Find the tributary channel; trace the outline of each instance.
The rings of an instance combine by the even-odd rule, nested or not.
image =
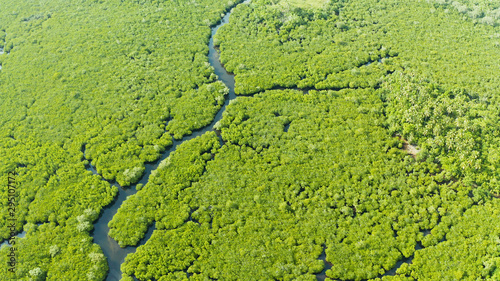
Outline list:
[[[111,183],[118,187],[119,191],[118,195],[110,205],[106,206],[94,226],[93,234],[94,242],[99,245],[107,258],[109,268],[109,272],[106,281],[119,281],[121,278],[121,272],[120,267],[127,255],[136,251],[137,246],[121,248],[115,240],[108,236],[109,230],[108,224],[116,213],[118,209],[128,196],[134,195],[137,191],[135,184],[129,188],[122,188],[116,183]],[[212,123],[199,130],[194,131],[191,135],[184,137],[181,141],[174,140],[172,145],[168,150],[163,153],[161,158],[152,163],[147,163],[145,173],[138,183],[145,185],[148,181],[152,171],[156,170],[161,161],[167,158],[176,148],[179,144],[183,143],[212,130],[215,123],[221,120],[223,112],[230,101],[236,98],[234,87],[235,84],[234,75],[228,73],[220,62],[218,53],[214,45],[214,36],[219,28],[228,22],[232,9],[222,19],[220,23],[212,28],[209,44],[209,49],[208,60],[219,80],[223,82],[228,87],[229,91],[223,106],[216,115]],[[154,225],[149,228],[145,236],[140,242],[138,246],[144,245],[151,236],[154,229]],[[87,169],[97,175],[97,172],[93,166],[88,165]],[[248,0],[242,3],[251,2]]]

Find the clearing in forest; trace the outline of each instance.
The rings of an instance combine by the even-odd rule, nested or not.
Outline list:
[[[284,3],[285,5],[287,4],[295,6],[302,8],[320,8],[324,6],[326,6],[324,5],[330,1],[328,0],[285,0],[287,1],[283,1],[279,2],[283,5]]]

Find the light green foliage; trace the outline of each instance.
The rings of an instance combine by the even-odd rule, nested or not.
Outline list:
[[[498,32],[487,26],[477,27],[471,22],[462,20],[458,13],[447,13],[442,9],[434,9],[434,13],[428,13],[433,6],[424,2],[408,1],[332,1],[325,9],[309,10],[297,8],[284,10],[272,5],[265,5],[266,1],[255,0],[249,5],[239,5],[234,13],[235,19],[221,29],[216,38],[222,52],[221,59],[228,69],[236,74],[236,93],[248,94],[275,87],[312,87],[323,89],[376,86],[383,75],[401,67],[424,73],[435,83],[446,86],[446,90],[467,86],[467,92],[490,96],[493,89],[498,89],[499,82],[496,67],[491,61],[498,61]],[[288,21],[289,15],[294,15],[295,21]]]
[[[428,2],[433,3],[444,6],[444,7],[455,10],[460,13],[466,15],[470,18],[475,22],[477,22],[493,26],[498,26],[500,23],[500,1],[496,0],[476,0],[472,1],[468,0],[428,0]]]
[[[394,70],[391,57],[398,54],[380,40],[371,40],[374,31],[378,33],[379,27],[372,28],[370,18],[350,22],[350,15],[339,12],[343,4],[334,1],[323,9],[311,10],[279,5],[263,5],[267,2],[257,0],[248,5],[239,5],[233,13],[235,19],[221,28],[215,38],[216,44],[220,44],[221,61],[229,71],[236,74],[236,93],[245,95],[277,87],[291,87],[325,89],[358,88],[374,87],[379,83],[379,79],[388,72]],[[367,75],[371,78],[363,77]]]
[[[15,275],[7,272],[7,266],[2,267],[2,272],[3,280],[21,280],[25,281],[32,280],[74,280],[76,277],[79,280],[87,280],[87,275],[94,277],[88,280],[104,280],[107,273],[108,267],[106,260],[98,245],[92,243],[92,239],[87,232],[81,232],[77,230],[76,225],[78,221],[74,219],[70,219],[65,227],[51,223],[47,223],[40,226],[33,225],[27,229],[27,233],[25,238],[16,239],[15,246],[17,250],[16,255],[17,262]],[[7,264],[7,254],[10,248],[5,247],[0,250],[0,262]]]
[[[52,245],[51,247],[50,245],[50,249],[49,252],[51,256],[52,257],[53,257],[59,253],[60,252],[60,248],[56,245]]]
[[[92,222],[97,219],[98,215],[96,212],[90,209],[86,209],[84,213],[85,214],[80,215],[76,218],[78,222],[77,226],[77,230],[81,231],[81,232],[85,231],[89,231],[93,229]]]
[[[325,6],[330,0],[284,0],[286,1],[281,1],[278,3],[286,7],[290,5],[295,6],[302,8],[320,8]]]
[[[223,28],[217,36],[222,52],[221,58],[227,68],[236,74],[236,91],[241,94],[249,94],[276,87],[313,87],[318,89],[367,88],[384,88],[381,98],[386,104],[387,125],[391,133],[397,134],[424,149],[417,159],[435,161],[456,178],[460,176],[465,177],[468,184],[479,186],[484,190],[500,193],[497,172],[500,167],[498,147],[498,110],[500,102],[496,94],[500,89],[498,69],[491,61],[500,61],[500,53],[498,49],[498,28],[480,25],[464,19],[457,13],[447,12],[443,9],[425,2],[403,1],[333,1],[323,9],[307,10],[297,8],[284,10],[266,2],[257,0],[248,5],[240,5],[234,13],[236,18]],[[290,15],[300,16],[291,24],[286,18]]]
[[[217,124],[224,146],[213,131],[182,144],[151,175],[150,182],[126,200],[110,223],[110,234],[121,246],[136,245],[155,221],[157,228],[148,242],[125,260],[123,279],[192,280],[314,280],[325,264],[318,258],[324,250],[332,268],[325,273],[330,280],[500,280],[498,205],[500,157],[499,142],[499,29],[495,16],[499,1],[399,1],[395,0],[321,1],[252,0],[249,4],[238,6],[215,38],[225,68],[236,75],[236,93],[253,97],[237,97]],[[104,279],[107,268],[103,255],[87,234],[101,209],[111,201],[117,190],[84,169],[83,153],[105,178],[128,186],[139,179],[145,163],[156,159],[176,139],[208,124],[222,104],[227,88],[215,78],[206,58],[210,27],[233,2],[209,0],[185,1],[85,1],[78,3],[70,1],[30,2],[8,1],[0,10],[0,41],[6,53],[0,55],[0,179],[6,183],[8,171],[18,172],[18,231],[24,224],[29,234],[19,241],[19,268],[12,280],[45,279],[49,280]],[[402,259],[412,257],[412,263],[401,266],[395,277],[381,276]],[[2,200],[2,236],[8,237],[6,200]],[[411,143],[421,150],[414,156],[401,149]],[[312,88],[308,93],[275,88]],[[7,248],[0,249],[0,262],[5,264]],[[5,267],[0,267],[0,276],[8,276]],[[7,197],[6,189],[0,190],[1,199]],[[38,228],[35,222],[47,222]]]
[[[225,144],[204,165],[203,173],[177,183],[177,190],[164,180],[170,178],[169,169],[159,169],[152,182],[142,189],[141,197],[130,199],[141,210],[158,202],[158,188],[164,192],[163,201],[138,234],[125,227],[127,209],[116,219],[115,232],[124,232],[115,238],[126,244],[130,236],[142,237],[147,225],[156,220],[158,228],[148,242],[128,258],[122,269],[129,275],[138,275],[142,279],[172,279],[189,273],[192,279],[265,280],[314,280],[324,264],[318,260],[323,248],[332,268],[325,273],[330,279],[351,280],[493,280],[498,279],[497,264],[499,257],[496,226],[498,204],[490,193],[498,193],[497,170],[498,67],[490,61],[500,61],[495,41],[495,27],[474,24],[460,15],[422,1],[332,1],[322,9],[310,10],[287,6],[279,1],[256,0],[236,8],[229,23],[221,28],[215,39],[221,50],[221,60],[228,70],[236,74],[236,92],[243,95],[259,93],[250,97],[239,97],[228,106],[223,118],[216,126]],[[402,266],[395,277],[383,276],[399,259],[413,257],[415,262]],[[420,152],[412,157],[401,150],[408,142],[419,146]],[[316,88],[306,94],[293,90],[262,91],[280,87]],[[164,163],[164,167],[183,165],[172,157]],[[157,264],[158,259],[167,259],[172,267],[167,269]],[[205,153],[192,148],[197,158]],[[316,91],[321,89],[344,89],[339,91]],[[171,236],[183,238],[170,241]]]
[[[1,79],[3,136],[6,142],[9,136],[20,141],[32,139],[43,144],[49,142],[71,149],[74,154],[86,143],[86,156],[106,179],[115,180],[123,186],[131,184],[136,177],[127,177],[122,173],[157,159],[162,151],[171,144],[171,134],[178,138],[209,123],[222,104],[225,86],[216,80],[211,67],[207,61],[209,27],[198,24],[207,18],[212,25],[220,18],[220,14],[228,8],[226,3],[210,0],[194,5],[184,3],[147,1],[140,3],[117,1],[108,1],[104,3],[55,1],[39,3],[11,1],[3,4],[0,18],[6,46],[14,46],[5,50],[2,59]]]
[[[126,183],[124,184],[128,185],[133,182],[137,182],[141,177],[143,172],[144,172],[145,168],[141,166],[142,167],[135,167],[131,169],[126,169],[123,173],[123,180],[120,182]]]
[[[438,229],[439,220],[457,214],[473,204],[465,187],[451,182],[435,163],[418,162],[397,148],[399,142],[391,137],[383,126],[383,104],[379,98],[380,90],[312,91],[307,96],[297,91],[270,91],[250,97],[239,98],[228,107],[220,124],[222,138],[225,142],[212,159],[200,143],[216,137],[211,133],[184,144],[162,166],[152,180],[136,195],[128,199],[112,221],[113,236],[123,245],[137,242],[147,229],[148,220],[138,224],[134,218],[153,212],[157,228],[148,242],[128,258],[122,269],[129,275],[135,275],[143,280],[164,278],[185,271],[200,279],[236,276],[242,280],[293,279],[314,280],[314,274],[322,270],[324,262],[317,260],[325,244],[327,258],[334,266],[326,273],[333,278],[357,280],[376,277],[393,267],[398,259],[413,255],[417,242],[423,239],[420,229]],[[186,162],[197,164],[200,158],[207,159],[198,170],[204,174],[193,173],[193,177],[178,177],[172,172],[181,173]],[[156,263],[168,257],[171,269]],[[167,242],[180,231],[185,234],[175,242]],[[205,242],[199,244],[189,244],[199,239]],[[434,170],[436,175],[425,174],[429,170]]]
[[[186,276],[183,270],[197,258],[205,252],[209,242],[206,226],[203,228],[196,224],[191,222],[178,229],[172,230],[157,230],[150,239],[151,243],[144,247],[139,248],[137,253],[140,257],[145,254],[154,256],[154,259],[143,260],[131,259],[127,257],[128,262],[124,272],[126,274],[132,274],[140,279],[148,279],[155,278],[159,281],[158,276],[166,276],[166,281],[179,274]]]
[[[48,144],[27,149],[27,145],[18,141],[10,148],[0,150],[6,156],[0,158],[0,166],[3,170],[1,179],[3,183],[7,183],[7,172],[10,167],[19,167],[14,169],[18,174],[14,177],[16,181],[16,194],[15,198],[16,208],[15,215],[17,219],[17,231],[21,231],[25,222],[56,222],[63,225],[68,219],[82,214],[86,209],[99,210],[110,203],[117,191],[116,187],[111,186],[85,169],[81,159],[81,153],[74,154],[56,145]],[[7,188],[1,190],[2,202],[2,222],[10,217],[7,206]],[[7,223],[3,223],[1,225],[3,239],[8,237]],[[90,223],[98,217],[94,216]]]
[[[178,227],[189,217],[189,207],[181,202],[173,200],[181,190],[185,189],[193,182],[197,181],[204,171],[207,162],[217,150],[219,146],[219,141],[213,131],[181,146],[163,162],[151,177],[149,183],[123,203],[109,224],[110,229],[109,236],[118,241],[121,246],[135,245],[143,238],[148,226],[156,219],[158,229]]]
[[[18,245],[20,259],[16,276],[8,275],[6,266],[0,267],[0,275],[17,280],[28,280],[31,271],[39,278],[50,280],[104,280],[107,270],[105,261],[88,262],[89,254],[101,251],[90,240],[89,232],[103,207],[110,204],[118,189],[85,169],[90,162],[105,179],[115,180],[122,186],[132,185],[142,176],[145,162],[155,161],[166,148],[172,144],[172,136],[178,139],[210,123],[223,103],[228,89],[217,80],[207,58],[210,29],[205,23],[213,26],[233,3],[227,1],[205,0],[192,2],[180,1],[92,1],[19,1],[7,0],[1,2],[0,17],[0,65],[0,182],[0,236],[4,239],[10,236],[7,220],[10,216],[7,185],[9,172],[16,172],[16,232],[33,223],[55,223],[54,234],[46,235],[47,227],[28,236]],[[6,258],[6,250],[2,250],[2,259]],[[79,244],[78,249],[70,244]]]
[[[45,279],[44,274],[40,268],[38,267],[35,268],[29,271],[30,279],[36,281]]]
[[[465,177],[467,181],[482,186],[484,190],[498,192],[499,188],[496,180],[499,164],[497,144],[499,140],[496,132],[499,128],[497,122],[498,116],[491,114],[491,109],[495,107],[485,99],[475,94],[469,93],[462,88],[446,90],[428,80],[411,73],[396,72],[383,86],[389,90],[386,96],[387,104],[388,125],[392,133],[399,133],[411,142],[420,144],[423,157],[437,160],[454,177]]]
[[[417,280],[498,280],[500,277],[500,258],[498,254],[500,241],[500,229],[497,222],[500,218],[500,207],[497,201],[488,203],[483,206],[475,206],[465,212],[463,216],[459,218],[455,225],[451,227],[443,242],[416,252],[412,264],[405,264],[398,270],[398,274]],[[388,277],[381,280],[401,280],[396,278]]]

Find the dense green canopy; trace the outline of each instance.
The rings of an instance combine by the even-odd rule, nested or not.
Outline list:
[[[9,171],[17,173],[15,204],[16,231],[29,228],[26,238],[19,240],[17,256],[18,261],[16,275],[7,275],[8,266],[0,266],[0,274],[18,280],[29,280],[31,271],[50,280],[83,280],[86,273],[90,280],[104,280],[107,268],[105,258],[92,261],[89,255],[95,253],[102,254],[89,235],[97,216],[76,224],[72,222],[86,210],[99,214],[102,208],[112,202],[118,189],[85,169],[90,161],[105,179],[127,186],[136,182],[144,171],[144,163],[156,160],[166,148],[172,144],[172,137],[178,139],[210,123],[224,101],[228,89],[217,80],[207,59],[210,28],[233,3],[207,0],[190,3],[183,1],[88,1],[26,1],[4,0],[0,5],[0,178],[0,235],[4,240],[10,236],[7,179]],[[47,254],[53,245],[57,245],[66,264]],[[6,265],[8,248],[1,249],[0,262]],[[78,254],[73,256],[72,241],[81,241]],[[37,229],[28,226],[34,223],[45,223]]]
[[[318,258],[324,248],[331,267],[325,274],[335,280],[393,279],[398,280],[454,280],[499,279],[498,231],[493,223],[498,217],[498,201],[491,196],[500,192],[497,182],[498,107],[499,71],[494,61],[500,61],[496,26],[481,25],[452,11],[425,2],[407,1],[334,1],[324,9],[310,10],[269,1],[256,1],[236,7],[229,24],[222,27],[216,37],[225,67],[236,75],[236,92],[250,97],[237,97],[218,124],[223,145],[214,153],[210,134],[181,146],[140,192],[128,200],[111,223],[115,238],[124,245],[134,245],[154,220],[158,227],[149,241],[126,260],[121,270],[140,279],[170,280],[176,278],[239,280],[314,280],[324,265]],[[261,91],[267,89],[292,87],[323,89],[354,89],[337,91]],[[188,162],[202,165],[180,181],[177,172]],[[131,229],[144,229],[140,234],[120,226],[131,222],[130,214],[135,208],[149,220],[132,219]],[[393,277],[383,275],[395,266],[397,261],[415,256],[411,264],[404,264]],[[198,142],[206,143],[212,151],[202,150]],[[472,220],[486,222],[480,230]]]
[[[225,68],[235,74],[237,99],[231,102],[213,131],[183,143],[153,171],[148,183],[124,202],[111,222],[109,235],[123,246],[136,245],[155,221],[157,226],[149,240],[122,264],[123,280],[211,280],[313,280],[326,267],[320,256],[324,253],[331,268],[325,272],[330,280],[500,280],[499,178],[500,158],[500,97],[498,1],[332,0],[321,4],[295,0],[254,0],[238,6],[215,37]],[[15,170],[17,183],[16,230],[27,230],[26,238],[17,240],[17,274],[8,276],[7,267],[0,267],[0,274],[18,280],[105,280],[107,261],[89,234],[103,207],[111,203],[118,190],[102,178],[127,186],[136,183],[144,171],[144,163],[154,161],[175,140],[211,123],[229,90],[217,80],[207,58],[210,29],[235,2],[210,0],[180,1],[144,0],[136,1],[5,1],[0,8],[0,125],[0,179],[5,185],[0,191],[0,232],[3,238],[9,238],[8,175]],[[7,264],[9,247],[0,249],[0,263]],[[402,260],[408,260],[391,276],[384,276]],[[91,162],[103,178],[85,170]]]

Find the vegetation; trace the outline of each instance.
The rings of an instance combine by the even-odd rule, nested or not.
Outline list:
[[[386,124],[391,134],[399,134],[412,143],[420,145],[424,150],[422,154],[433,158],[456,178],[464,175],[469,182],[496,193],[500,192],[497,182],[498,159],[497,154],[498,107],[500,103],[497,93],[500,89],[498,70],[492,61],[500,61],[498,49],[498,28],[480,25],[463,18],[458,12],[451,12],[424,2],[360,1],[335,1],[327,8],[320,10],[295,9],[285,10],[264,1],[254,1],[249,5],[243,5],[234,12],[235,19],[221,28],[217,36],[225,66],[236,74],[236,90],[241,94],[250,94],[266,89],[287,87],[326,89],[361,88],[385,89],[381,96],[386,112]]]
[[[454,1],[448,0],[431,0],[430,2],[445,6],[447,8],[451,8],[457,11],[462,14],[466,15],[470,18],[475,22],[477,22],[494,26],[498,26],[500,23],[500,1],[494,1],[477,0],[473,1],[461,0]]]
[[[92,242],[92,238],[88,234],[89,228],[92,228],[92,221],[97,218],[97,213],[89,209],[81,217],[68,219],[65,226],[57,225],[53,222],[39,225],[28,223],[24,226],[27,231],[26,237],[21,239],[16,239],[16,244],[13,246],[18,249],[16,259],[17,263],[15,273],[7,272],[8,267],[3,266],[4,276],[4,280],[104,280],[108,269],[106,258],[98,245]],[[4,247],[1,252],[0,261],[5,265],[8,261],[7,251],[8,247]]]
[[[326,272],[331,278],[357,280],[375,278],[393,267],[400,258],[413,256],[417,242],[429,246],[437,244],[446,234],[451,221],[458,219],[464,211],[477,202],[478,197],[469,197],[472,188],[453,180],[449,173],[430,160],[419,162],[398,148],[403,142],[392,137],[384,127],[383,104],[379,97],[382,90],[310,91],[306,96],[300,91],[270,91],[247,98],[240,98],[231,104],[219,125],[225,144],[220,148],[215,134],[211,133],[184,144],[167,160],[143,189],[127,200],[110,225],[119,235],[113,237],[124,245],[134,245],[147,230],[147,226],[155,219],[157,228],[147,243],[127,259],[121,270],[129,276],[133,275],[141,280],[167,278],[188,273],[196,280],[225,278],[246,280],[291,279],[315,280],[315,274],[323,270],[323,262],[317,259],[324,248],[333,268]],[[424,237],[422,230],[431,230],[432,234]],[[155,218],[150,220],[138,218],[134,220],[136,216]]]
[[[405,264],[397,271],[399,276],[392,277],[386,276],[381,280],[475,280],[479,279],[486,280],[497,280],[500,278],[498,248],[499,243],[498,238],[500,233],[496,222],[499,218],[499,205],[497,200],[493,202],[489,202],[482,206],[474,206],[468,210],[459,218],[455,222],[447,222],[453,225],[443,241],[435,246],[430,246],[416,252],[412,264]]]
[[[290,5],[302,8],[321,8],[326,6],[328,2],[328,0],[287,0],[285,1],[279,1],[280,6],[281,5],[288,6]]]
[[[326,265],[319,258],[323,251],[332,268],[326,271],[329,280],[499,280],[500,276],[499,226],[499,140],[500,76],[498,71],[500,26],[486,18],[494,16],[499,5],[496,1],[336,0],[328,1],[256,0],[236,7],[229,22],[215,36],[225,68],[235,74],[237,99],[231,102],[213,131],[181,144],[126,201],[109,224],[111,237],[124,246],[136,245],[155,221],[157,226],[147,243],[128,256],[122,266],[123,280],[175,280],[314,280]],[[104,280],[107,268],[104,256],[88,235],[100,211],[112,201],[118,190],[84,168],[91,162],[105,179],[127,186],[136,182],[144,171],[144,163],[154,161],[173,141],[211,122],[229,90],[214,75],[207,58],[210,27],[220,19],[222,13],[239,1],[82,1],[78,3],[65,1],[5,3],[0,12],[0,44],[4,51],[0,56],[0,180],[6,183],[9,171],[17,172],[17,230],[26,229],[26,238],[18,240],[18,266],[15,277],[0,266],[0,273],[15,280]],[[0,234],[9,238],[7,200],[2,200]],[[404,258],[412,258],[412,263],[404,263],[394,276],[383,276]],[[0,262],[6,263],[8,247],[0,249]],[[418,148],[418,153],[404,151],[410,144]],[[7,188],[0,190],[0,198],[8,198]],[[483,14],[471,16],[478,8]]]
[[[287,87],[326,89],[359,88],[375,87],[380,81],[378,79],[394,69],[392,58],[398,53],[385,45],[372,30],[372,26],[368,26],[369,18],[360,22],[353,20],[352,24],[364,27],[358,31],[350,27],[349,14],[338,14],[342,7],[341,3],[333,3],[323,10],[310,10],[298,8],[284,8],[278,5],[264,5],[266,1],[252,1],[251,5],[243,5],[233,12],[235,20],[221,28],[215,39],[216,44],[220,44],[221,60],[229,72],[234,72],[236,76],[236,93],[246,95],[274,88]],[[363,28],[368,34],[360,34]],[[376,63],[383,58],[385,63]]]
[[[222,27],[216,37],[221,53],[221,60],[228,70],[235,73],[237,93],[253,97],[240,97],[230,104],[216,129],[220,130],[223,146],[218,148],[212,133],[184,145],[136,196],[131,197],[112,222],[114,237],[124,245],[134,245],[154,220],[158,227],[149,241],[126,259],[122,269],[126,279],[133,275],[141,280],[173,278],[247,280],[314,280],[324,266],[318,258],[324,248],[331,267],[326,273],[329,278],[340,280],[455,280],[498,279],[498,234],[494,224],[498,202],[492,195],[498,194],[496,152],[498,72],[490,62],[499,60],[494,26],[478,25],[455,12],[425,2],[409,1],[332,1],[325,9],[312,10],[256,0],[236,8],[229,24]],[[171,175],[189,159],[200,165],[180,181]],[[147,215],[151,220],[134,221],[136,232],[123,227],[134,210]],[[400,259],[414,257],[412,264],[403,264],[395,276],[384,276]],[[401,149],[409,143],[419,147],[419,154],[409,156]],[[286,90],[262,91],[268,88],[313,88],[309,92]],[[161,266],[160,259],[170,266]]]
[[[7,220],[10,216],[8,205],[7,177],[9,172],[15,172],[17,185],[15,200],[16,232],[39,222],[44,225],[30,231],[16,244],[18,262],[15,275],[9,275],[5,266],[0,267],[0,274],[14,280],[29,280],[39,278],[46,280],[103,280],[107,270],[106,259],[94,258],[101,253],[98,246],[93,244],[89,232],[103,207],[111,203],[118,190],[85,169],[90,162],[105,179],[127,186],[136,182],[144,172],[144,163],[156,160],[165,149],[172,144],[172,137],[177,139],[210,123],[223,103],[228,88],[217,80],[207,58],[210,29],[235,2],[203,0],[194,4],[181,1],[92,1],[21,1],[5,0],[0,11],[0,122],[0,178],[3,187],[0,192],[0,235],[4,240],[10,236]],[[9,248],[2,248],[0,258],[4,264]],[[97,214],[87,218],[80,218],[85,210]],[[52,257],[50,251],[61,253]]]

